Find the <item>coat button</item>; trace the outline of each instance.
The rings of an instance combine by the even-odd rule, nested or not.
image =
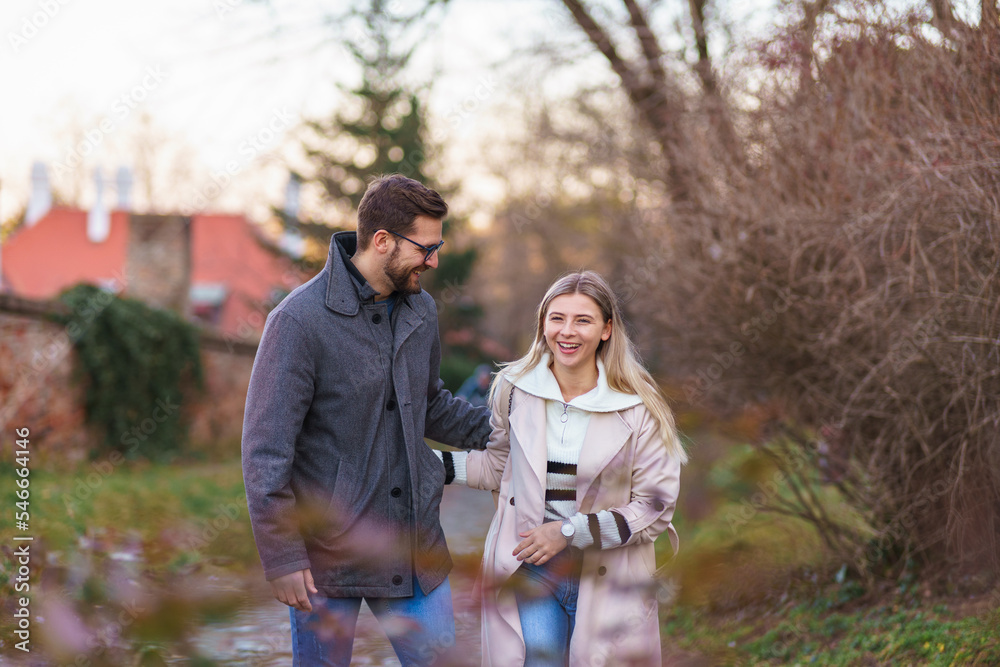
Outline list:
[[[382,318],[381,314],[377,313],[376,313],[372,316],[371,320],[373,323],[378,324],[381,322]]]
[[[391,491],[391,496],[395,498],[396,498],[400,497],[401,493],[402,493],[400,488],[398,487],[394,487]]]
[[[515,502],[514,497],[511,497],[509,501],[509,504],[512,506],[514,506]]]
[[[599,576],[603,576],[606,574],[607,570],[605,566],[600,566],[598,569],[598,574]]]
[[[395,585],[399,585],[402,583],[403,579],[400,575],[395,575],[392,579],[392,583]]]
[[[394,400],[391,400],[387,403],[386,408],[388,411],[392,411],[396,409],[396,404]]]

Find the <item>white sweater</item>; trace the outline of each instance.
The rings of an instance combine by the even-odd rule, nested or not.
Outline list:
[[[563,400],[558,384],[549,366],[549,358],[547,354],[536,368],[514,382],[519,389],[545,400],[547,460],[545,519],[549,521],[561,521],[569,519],[575,527],[575,534],[570,546],[581,548],[595,546],[606,549],[620,546],[630,538],[630,530],[621,514],[606,509],[587,515],[577,511],[576,484],[576,468],[592,412],[614,412],[638,405],[641,401],[640,397],[615,391],[608,386],[603,365],[598,359],[598,383],[594,389],[567,402]],[[446,483],[467,484],[466,467],[467,452],[435,452],[447,468]]]

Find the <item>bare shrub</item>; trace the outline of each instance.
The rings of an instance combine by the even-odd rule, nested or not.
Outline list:
[[[897,572],[905,562],[996,571],[1000,531],[1000,124],[1000,32],[993,26],[955,28],[947,38],[933,37],[924,17],[915,14],[897,19],[853,13],[815,49],[802,47],[802,31],[793,29],[762,47],[760,61],[773,85],[749,126],[752,166],[736,175],[714,173],[728,185],[674,221],[678,258],[662,273],[664,348],[672,367],[687,372],[685,392],[692,403],[711,401],[733,406],[750,398],[778,398],[791,422],[825,426],[824,460],[840,462],[829,474],[867,519],[873,533],[853,532],[840,545],[862,572]],[[802,437],[801,447],[817,448],[818,438]]]
[[[618,14],[593,10],[619,4],[562,0],[567,10],[619,79],[618,96],[578,97],[552,114],[539,111],[516,167],[529,178],[511,196],[500,223],[508,245],[490,264],[502,289],[489,302],[503,307],[498,328],[516,321],[526,299],[557,270],[586,265],[608,272],[642,330],[639,338],[654,370],[680,379],[680,395],[697,408],[763,405],[782,422],[782,435],[768,449],[780,461],[810,461],[789,473],[792,503],[774,508],[811,520],[827,544],[867,576],[896,576],[911,562],[934,574],[998,568],[1000,521],[1000,26],[988,0],[978,26],[965,23],[943,1],[926,5],[844,0],[804,0],[784,5],[789,23],[741,65],[727,52],[725,77],[717,75],[709,53],[702,1],[690,3],[697,64],[663,50],[641,4],[623,0]],[[838,486],[849,512],[822,506],[829,494],[814,490],[817,481]],[[608,113],[616,105],[629,106],[631,113]],[[629,25],[613,23],[627,13]]]

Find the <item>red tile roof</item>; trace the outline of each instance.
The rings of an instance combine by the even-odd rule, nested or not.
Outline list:
[[[129,234],[129,214],[124,211],[112,211],[110,234],[104,242],[92,243],[86,236],[87,211],[57,206],[31,227],[23,227],[6,240],[1,247],[0,269],[3,273],[3,289],[28,298],[49,299],[80,281],[103,285],[117,278],[122,282]],[[263,247],[252,224],[242,215],[197,214],[192,217],[191,242],[192,284],[211,283],[225,285],[227,297],[221,310],[218,328],[225,333],[243,337],[260,332],[275,289],[289,291],[307,278],[287,258],[279,256]]]
[[[243,216],[203,214],[193,216],[191,241],[192,249],[192,283],[220,283],[227,286],[228,295],[218,327],[223,331],[243,336],[245,329],[261,332],[266,315],[273,303],[266,303],[273,297],[272,290],[279,289],[289,291],[303,282],[304,277],[290,261],[266,249]]]
[[[114,211],[111,216],[111,228],[108,238],[100,243],[93,243],[86,236],[87,212],[70,208],[58,207],[53,209],[34,225],[20,229],[2,244],[0,264],[3,274],[3,289],[28,298],[43,299],[53,298],[65,289],[79,282],[99,283],[120,276],[124,268],[129,229],[127,211]]]

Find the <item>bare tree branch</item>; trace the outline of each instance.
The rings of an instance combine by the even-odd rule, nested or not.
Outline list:
[[[698,62],[695,68],[702,85],[707,111],[720,143],[734,164],[741,167],[745,164],[745,157],[727,110],[727,106],[721,94],[709,51],[707,35],[705,28],[705,7],[708,0],[688,0],[698,55]]]
[[[704,12],[706,0],[689,0],[689,5],[699,62],[697,68],[698,72],[707,93],[716,90],[716,84],[713,73],[704,24]]]
[[[575,0],[563,0],[563,4],[567,7],[577,24],[582,28],[589,39],[605,57],[628,91],[636,90],[642,87],[641,80],[639,76],[625,60],[619,55],[615,46],[607,32],[596,22],[582,3]]]
[[[995,36],[1000,36],[1000,12],[998,12],[997,0],[981,0],[980,30],[987,33],[990,33]]]
[[[819,18],[829,8],[830,0],[815,0],[811,2],[803,2],[802,7],[804,14],[800,27],[801,34],[802,50],[800,65],[799,90],[800,95],[809,90],[813,84],[812,68],[814,57],[814,51],[813,46]]]
[[[930,0],[930,4],[934,17],[932,23],[946,36],[951,37],[955,29],[958,25],[958,21],[954,15],[950,0]]]
[[[635,0],[623,0],[629,14],[631,23],[641,47],[649,73],[655,85],[667,85],[667,76],[662,64],[663,53],[654,32],[650,28],[643,12]]]
[[[609,34],[596,22],[582,2],[575,0],[562,0],[564,4],[588,38],[606,58],[613,70],[620,78],[623,86],[637,112],[654,132],[668,164],[667,180],[672,200],[676,202],[691,200],[695,190],[696,175],[685,156],[689,154],[685,149],[686,141],[678,123],[683,107],[679,93],[674,95],[658,56],[659,48],[647,24],[644,33],[637,31],[641,44],[645,36],[644,51],[646,55],[648,68],[650,57],[656,64],[655,75],[653,71],[648,72],[648,81],[644,81],[640,72],[619,54]],[[657,73],[661,78],[657,82]]]

